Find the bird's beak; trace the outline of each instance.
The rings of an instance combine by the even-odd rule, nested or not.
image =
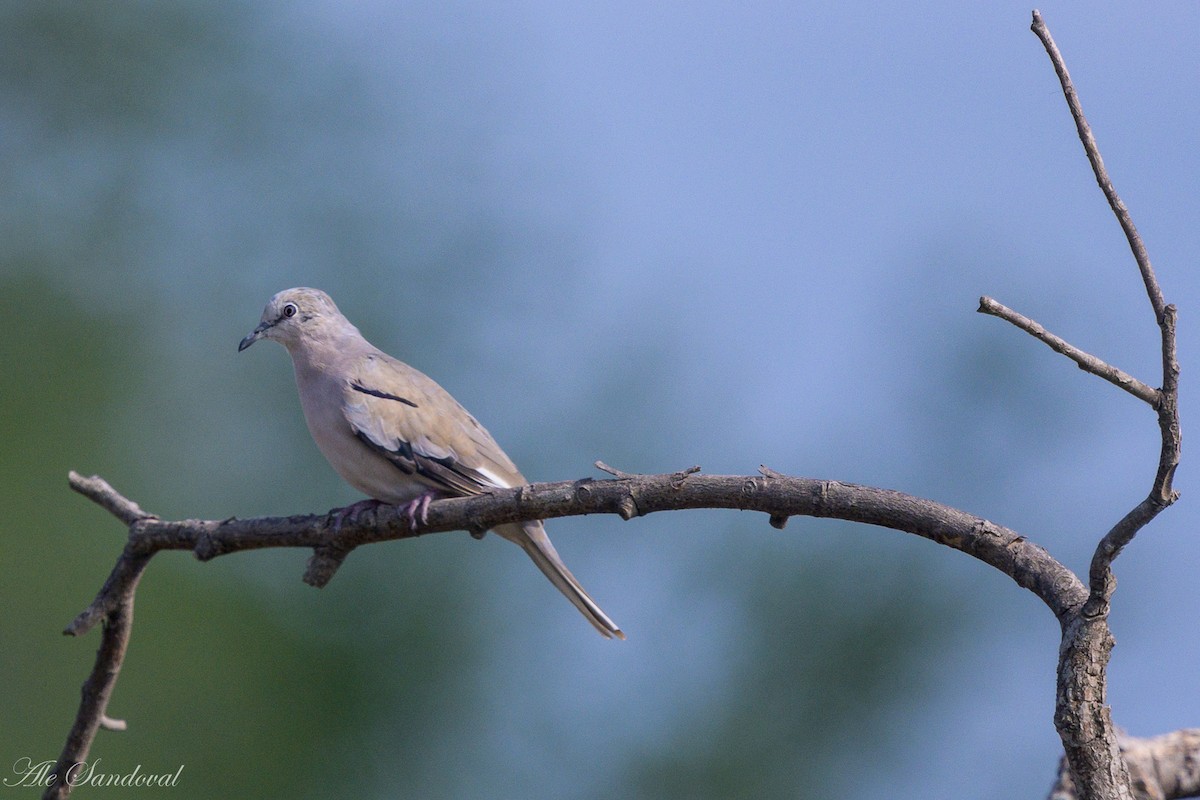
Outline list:
[[[270,323],[264,322],[259,325],[249,334],[241,340],[238,346],[238,352],[241,352],[263,337],[268,329],[272,326]]]

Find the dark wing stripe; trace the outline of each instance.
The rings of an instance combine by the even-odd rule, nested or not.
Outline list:
[[[361,431],[354,428],[355,436],[366,445],[386,458],[406,474],[412,475],[417,472],[416,463],[412,456],[411,446],[401,441],[399,450],[391,450],[382,446]]]
[[[352,382],[350,385],[352,389],[361,393],[384,399],[387,399],[403,403],[414,408],[418,407],[416,403],[408,399],[378,390],[369,388],[357,382]]]
[[[416,474],[439,486],[449,494],[460,496],[477,495],[492,486],[481,474],[460,464],[450,457],[438,459],[425,456],[413,450],[410,443],[400,441],[396,449],[389,449],[377,443],[361,431],[355,429],[356,436],[368,446],[385,457],[405,474],[411,475]]]

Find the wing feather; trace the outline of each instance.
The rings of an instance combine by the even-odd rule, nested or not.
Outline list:
[[[347,421],[358,438],[397,467],[400,472],[444,494],[464,496],[525,483],[525,479],[484,428],[439,385],[419,371],[378,351],[363,357],[352,371],[345,388],[344,411]]]

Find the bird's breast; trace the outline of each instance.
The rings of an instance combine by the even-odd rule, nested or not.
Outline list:
[[[370,497],[391,504],[403,504],[422,495],[428,488],[419,477],[406,474],[395,465],[360,441],[347,420],[343,407],[345,395],[342,383],[296,364],[296,377],[303,411],[309,431],[319,449],[336,472],[351,486]]]

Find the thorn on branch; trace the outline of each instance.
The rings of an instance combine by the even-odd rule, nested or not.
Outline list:
[[[111,718],[106,715],[102,715],[100,719],[100,727],[106,730],[121,732],[127,730],[127,724],[125,720]]]
[[[672,474],[671,485],[672,489],[677,491],[681,488],[688,477],[701,471],[700,465],[696,465]]]
[[[630,479],[636,477],[636,473],[627,473],[612,467],[599,460],[594,462],[595,467],[602,471],[612,475],[618,479]]]
[[[782,530],[785,528],[789,518],[788,515],[780,514],[771,514],[769,518],[769,523],[774,529]]]

